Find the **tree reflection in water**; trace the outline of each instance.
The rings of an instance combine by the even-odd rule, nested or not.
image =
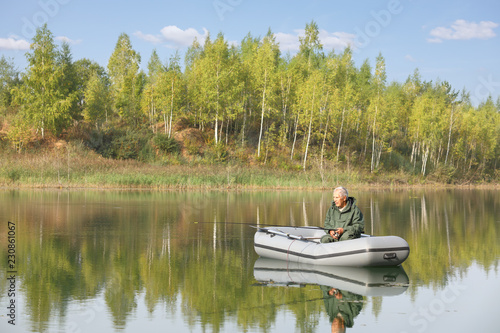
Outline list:
[[[102,297],[105,303],[104,312],[109,313],[115,330],[123,330],[136,314],[139,302],[143,302],[151,316],[161,305],[171,316],[177,316],[190,328],[197,325],[214,332],[221,331],[226,323],[235,321],[239,330],[271,331],[280,310],[285,309],[294,316],[298,331],[313,332],[325,310],[324,286],[341,290],[342,299],[351,299],[350,294],[361,295],[364,302],[371,302],[375,314],[382,312],[379,297],[387,297],[373,292],[382,286],[375,284],[357,284],[365,290],[360,292],[335,283],[318,281],[298,288],[256,288],[255,266],[258,262],[253,247],[253,229],[241,223],[321,225],[324,218],[324,208],[331,202],[331,192],[218,192],[66,191],[0,191],[0,218],[4,221],[15,221],[18,227],[16,236],[18,280],[22,287],[19,291],[25,301],[19,320],[32,326],[28,330],[39,332],[64,331],[72,320],[67,310],[76,304],[84,305]],[[367,219],[366,230],[376,235],[399,235],[407,240],[412,251],[404,265],[405,276],[413,283],[391,282],[391,290],[405,289],[413,299],[421,287],[444,288],[450,276],[463,273],[474,262],[486,271],[497,268],[499,253],[497,212],[500,200],[498,191],[480,190],[392,190],[388,191],[361,191],[356,194]],[[0,301],[5,305],[7,284],[0,284]],[[1,251],[6,259],[7,238],[0,238]],[[1,271],[6,272],[5,260],[0,262]]]

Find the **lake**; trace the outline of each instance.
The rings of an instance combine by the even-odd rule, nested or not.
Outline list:
[[[290,269],[285,263],[258,258],[253,247],[254,230],[250,225],[270,225],[321,226],[332,199],[332,191],[177,191],[7,190],[0,190],[0,245],[2,256],[0,262],[0,332],[323,332],[336,332],[343,324],[348,332],[498,332],[498,300],[500,293],[500,191],[492,189],[351,190],[365,216],[365,233],[375,235],[396,235],[406,239],[410,246],[410,255],[400,268],[339,268],[311,271]]]

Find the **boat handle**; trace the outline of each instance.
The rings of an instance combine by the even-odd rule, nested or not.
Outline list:
[[[386,259],[395,259],[397,257],[396,253],[384,253],[383,258]]]

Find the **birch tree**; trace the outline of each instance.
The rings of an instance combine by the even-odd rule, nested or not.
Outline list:
[[[354,89],[355,74],[355,70],[352,58],[352,51],[348,46],[344,51],[337,64],[335,74],[336,85],[338,88],[338,93],[337,98],[340,99],[338,104],[341,111],[340,123],[338,127],[339,134],[338,135],[338,140],[336,156],[337,161],[339,160],[339,156],[342,144],[343,135],[346,136],[348,122],[351,117],[351,111],[354,106],[355,98],[356,93]]]
[[[255,76],[253,72],[254,67],[253,65],[256,54],[260,44],[260,38],[254,38],[250,33],[242,40],[239,53],[240,59],[240,76],[242,93],[241,96],[242,110],[243,116],[240,133],[241,139],[241,147],[245,146],[246,136],[246,131],[249,121],[249,117],[251,117],[253,108],[254,102],[258,100],[256,96],[255,80]]]
[[[178,114],[181,107],[183,84],[178,54],[175,54],[170,60],[166,71],[162,72],[160,77],[161,85],[162,112],[163,114],[165,125],[165,134],[170,138],[172,135],[172,126],[174,117]]]
[[[99,130],[101,124],[107,120],[111,100],[110,98],[109,85],[103,77],[100,77],[96,70],[89,79],[85,91],[85,103],[83,109],[83,116],[86,121],[94,123],[97,130]]]
[[[160,85],[160,76],[166,71],[155,49],[153,51],[147,66],[148,72],[146,79],[146,83],[142,95],[141,104],[143,112],[147,115],[149,120],[152,131],[154,134],[156,131],[156,125],[158,114],[158,110],[160,107],[161,92]]]
[[[217,146],[220,140],[220,135],[219,130],[224,117],[225,108],[228,103],[228,97],[231,96],[230,92],[230,85],[232,81],[233,68],[231,68],[231,61],[230,54],[227,42],[222,34],[219,34],[216,40],[211,41],[209,36],[207,36],[203,49],[199,57],[195,58],[192,65],[195,69],[194,73],[200,83],[199,88],[198,97],[203,109],[205,110],[204,115],[200,114],[202,121],[212,121],[214,130],[214,142]]]
[[[305,144],[303,163],[303,169],[306,169],[308,153],[312,130],[313,120],[319,111],[319,106],[323,96],[324,90],[324,78],[321,72],[320,68],[323,64],[324,59],[323,46],[319,39],[319,30],[317,25],[313,20],[311,23],[307,24],[304,32],[304,36],[299,37],[300,44],[299,51],[297,58],[301,68],[302,79],[305,84],[304,89],[298,91],[300,101],[298,105],[300,111],[304,112],[305,116],[302,120],[307,123],[303,124],[307,127],[307,137]]]
[[[111,83],[111,92],[114,103],[114,110],[120,117],[130,122],[137,119],[139,107],[139,101],[138,94],[141,90],[141,78],[139,72],[139,67],[141,59],[139,54],[132,47],[129,36],[123,32],[119,37],[108,63],[108,71]]]
[[[76,98],[76,94],[67,94],[65,90],[61,88],[64,73],[63,69],[57,62],[59,52],[54,42],[53,36],[46,24],[37,30],[29,51],[26,55],[28,62],[27,70],[23,77],[23,85],[14,90],[16,104],[20,105],[23,113],[30,125],[37,129],[43,139],[47,131],[57,135],[70,124],[71,116],[70,112]]]
[[[386,78],[386,74],[385,61],[380,52],[376,59],[376,64],[374,78],[375,93],[371,105],[371,113],[373,114],[372,131],[372,152],[371,165],[370,169],[372,173],[378,165],[383,146],[381,141],[379,140],[377,130],[378,130],[377,125],[379,109],[383,106],[383,96],[385,88]]]
[[[325,90],[324,85],[324,77],[319,69],[313,71],[306,82],[306,89],[302,91],[303,97],[301,105],[302,109],[306,110],[304,119],[306,120],[307,132],[307,137],[305,141],[305,147],[303,161],[303,169],[306,170],[309,147],[311,142],[311,135],[314,130],[313,123],[317,124],[316,120],[319,118],[319,114]]]
[[[259,138],[257,150],[257,156],[260,157],[262,137],[264,124],[264,119],[266,114],[266,110],[270,109],[269,105],[275,95],[276,73],[279,56],[279,48],[271,31],[268,31],[268,34],[263,39],[261,44],[256,52],[253,66],[253,70],[255,77],[255,86],[257,91],[260,96],[260,107],[261,111],[260,122]]]
[[[184,75],[186,87],[186,103],[187,111],[192,116],[194,124],[197,124],[200,130],[203,130],[206,119],[203,115],[206,107],[203,96],[204,96],[203,92],[202,71],[203,70],[202,65],[203,49],[196,37],[193,42],[186,52],[185,59],[185,70]]]

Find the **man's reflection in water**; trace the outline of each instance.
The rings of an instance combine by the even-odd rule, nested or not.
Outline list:
[[[363,306],[363,297],[360,295],[326,286],[320,286],[323,293],[325,308],[329,316],[332,323],[331,328],[331,333],[341,332],[345,332],[347,327],[352,327],[354,323],[354,319],[360,312]]]

